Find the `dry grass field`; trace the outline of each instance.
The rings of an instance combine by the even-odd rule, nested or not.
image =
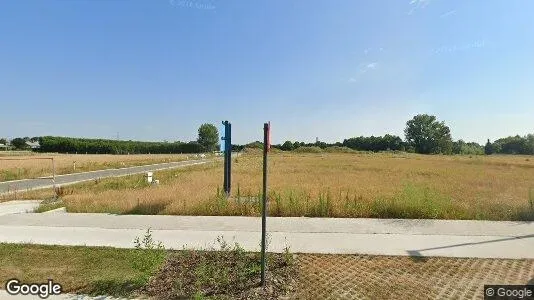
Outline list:
[[[45,158],[54,158],[56,171],[56,175],[90,171],[113,168],[117,168],[151,164],[184,160],[188,156],[177,154],[159,154],[127,155],[115,155],[51,154],[39,154],[28,152],[23,155],[7,155],[7,153],[0,153],[0,181],[15,180],[29,178],[48,177],[53,175],[52,161]]]
[[[272,153],[269,158],[269,215],[274,216],[414,218],[510,220],[534,220],[534,158],[523,156],[431,156],[401,153],[286,153]],[[148,186],[143,180],[143,175],[90,182],[64,188],[62,198],[69,212],[106,212],[122,214],[237,215],[259,215],[262,179],[262,159],[260,153],[249,153],[234,160],[232,196],[227,200],[220,192],[222,184],[222,162],[217,162],[201,166],[157,172],[154,176],[162,183],[158,186]],[[52,196],[50,191],[27,193],[24,198],[41,198]]]

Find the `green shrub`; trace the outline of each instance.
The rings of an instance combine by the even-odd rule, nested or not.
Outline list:
[[[138,236],[134,241],[135,249],[134,259],[131,262],[133,269],[137,270],[141,272],[137,279],[139,283],[146,284],[149,280],[151,276],[155,274],[163,263],[167,255],[165,248],[161,242],[155,242],[152,237],[151,229],[149,228],[141,240]]]
[[[325,151],[331,153],[355,153],[356,151],[352,149],[345,146],[342,147],[338,146],[332,146],[326,148]]]
[[[323,151],[324,150],[319,147],[315,146],[307,147],[308,146],[304,146],[296,149],[293,151],[300,153],[322,153]]]

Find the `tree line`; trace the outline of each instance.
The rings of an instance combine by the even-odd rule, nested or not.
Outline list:
[[[197,141],[183,142],[178,141],[174,142],[154,142],[114,140],[108,139],[100,139],[78,138],[50,136],[46,136],[35,138],[39,143],[39,147],[37,151],[44,152],[102,154],[163,154],[194,153],[209,152],[216,151],[219,146],[219,135],[216,127],[211,124],[202,124],[199,128],[198,133],[198,137]],[[21,144],[18,148],[25,147]]]
[[[534,133],[523,136],[518,135],[498,139],[492,143],[489,139],[484,147],[476,142],[466,142],[462,140],[452,141],[450,129],[443,121],[439,121],[434,115],[420,114],[407,121],[404,133],[404,139],[396,135],[372,136],[368,137],[360,136],[346,139],[342,142],[328,143],[318,141],[314,143],[307,143],[296,141],[287,141],[282,144],[272,146],[284,151],[291,151],[303,147],[317,147],[324,149],[331,147],[344,147],[359,151],[402,151],[425,154],[467,154],[471,155],[494,154],[517,154],[534,155]],[[26,141],[39,141],[40,147],[37,151],[46,152],[74,153],[109,154],[186,153],[214,152],[219,149],[220,142],[219,133],[215,125],[211,124],[202,124],[198,130],[198,137],[196,141],[186,142],[157,142],[123,141],[104,139],[95,139],[60,137],[49,136],[29,138],[18,138],[11,141],[12,146],[19,148],[27,147]],[[263,144],[257,141],[244,145],[232,145],[232,151],[240,151],[245,148],[262,148]]]
[[[464,154],[468,155],[515,154],[534,155],[534,134],[530,134],[526,136],[513,136],[499,139],[492,143],[489,139],[485,146],[479,144],[475,142],[466,142],[462,139],[453,141],[449,127],[442,121],[438,121],[435,115],[420,114],[415,116],[407,122],[404,132],[405,138],[403,139],[399,136],[387,134],[383,136],[374,136],[366,137],[362,136],[345,139],[343,142],[329,143],[322,142],[310,143],[286,141],[283,144],[273,145],[273,147],[285,151],[295,150],[301,147],[317,147],[324,149],[331,147],[345,147],[359,151],[371,151],[375,152],[384,151],[404,151],[413,153],[428,154]],[[259,147],[262,143],[257,142],[245,145],[249,147]]]
[[[534,134],[529,134],[523,137],[518,135],[504,138],[498,139],[492,143],[488,140],[484,148],[486,154],[490,155],[491,154],[499,153],[504,154],[519,154],[534,155]]]
[[[150,153],[154,154],[163,153],[197,153],[201,152],[201,145],[197,142],[191,142],[187,143],[179,142],[152,142],[130,141],[126,141],[103,139],[97,139],[77,138],[63,137],[45,136],[39,138],[39,143],[40,147],[37,151],[44,152],[73,153],[88,154],[146,154]]]

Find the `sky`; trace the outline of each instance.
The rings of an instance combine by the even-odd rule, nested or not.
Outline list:
[[[0,0],[0,137],[36,136],[49,135],[157,141],[195,140],[201,123],[219,124],[226,119],[232,123],[234,144],[262,140],[263,122],[271,121],[273,143],[281,143],[287,140],[336,142],[350,137],[390,134],[402,136],[407,121],[419,113],[433,114],[450,127],[453,139],[481,142],[511,135],[534,133],[534,1],[414,0],[267,0]]]

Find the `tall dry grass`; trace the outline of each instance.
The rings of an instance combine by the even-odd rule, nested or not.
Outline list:
[[[126,155],[104,155],[62,154],[33,154],[31,155],[22,155],[0,156],[0,181],[5,181],[29,178],[47,177],[53,175],[52,160],[42,158],[54,158],[56,171],[56,175],[90,171],[112,168],[117,168],[159,163],[185,160],[187,155],[176,154]]]
[[[533,197],[534,181],[534,161],[525,156],[427,156],[411,154],[325,153],[281,153],[269,155],[269,214],[274,216],[357,217],[469,219],[514,220],[534,220],[534,210],[529,203]],[[91,182],[72,188],[72,193],[62,197],[69,212],[94,212],[195,215],[259,215],[262,180],[262,164],[261,155],[249,154],[233,160],[233,188],[231,197],[227,200],[221,193],[222,179],[222,166],[220,162],[183,169],[158,172],[154,175],[162,182],[159,186],[147,186],[139,175],[128,178],[107,179],[97,183]]]

